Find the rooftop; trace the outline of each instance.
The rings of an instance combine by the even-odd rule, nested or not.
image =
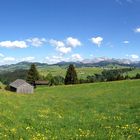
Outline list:
[[[29,84],[25,81],[26,80],[18,79],[17,80],[11,83],[10,86],[11,86],[15,88],[16,88],[24,84]]]

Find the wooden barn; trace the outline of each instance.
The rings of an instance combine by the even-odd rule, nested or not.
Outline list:
[[[34,87],[32,86],[24,80],[20,79],[15,80],[17,81],[12,82],[9,86],[10,86],[10,90],[18,93],[33,93],[34,91]]]

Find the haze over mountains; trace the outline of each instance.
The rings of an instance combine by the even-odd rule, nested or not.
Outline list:
[[[50,66],[55,66],[66,67],[70,64],[72,63],[77,67],[107,67],[109,65],[116,66],[114,65],[123,66],[136,67],[140,67],[140,61],[134,61],[127,59],[117,59],[111,58],[113,59],[102,57],[98,58],[90,59],[85,59],[81,61],[73,62],[68,62],[62,61],[58,63],[54,64],[50,64],[37,62],[25,62],[27,61],[20,62],[15,64],[5,65],[0,66],[0,71],[12,71],[18,69],[28,69],[32,63],[35,63],[36,64],[38,68],[46,68]]]

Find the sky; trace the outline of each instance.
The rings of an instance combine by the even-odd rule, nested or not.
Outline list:
[[[0,0],[0,65],[15,63],[22,61],[27,61],[49,63],[49,64],[56,63],[62,61],[81,61],[85,59],[103,58],[130,59],[134,61],[140,61],[140,0]]]

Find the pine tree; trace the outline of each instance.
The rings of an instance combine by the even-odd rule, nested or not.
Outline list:
[[[71,64],[70,64],[67,70],[67,72],[65,78],[65,83],[66,85],[71,84],[77,84],[78,82],[77,74],[75,69],[73,65]]]
[[[32,64],[28,72],[26,81],[35,87],[36,87],[35,82],[37,80],[39,80],[39,74],[36,68],[36,65],[34,64]]]

